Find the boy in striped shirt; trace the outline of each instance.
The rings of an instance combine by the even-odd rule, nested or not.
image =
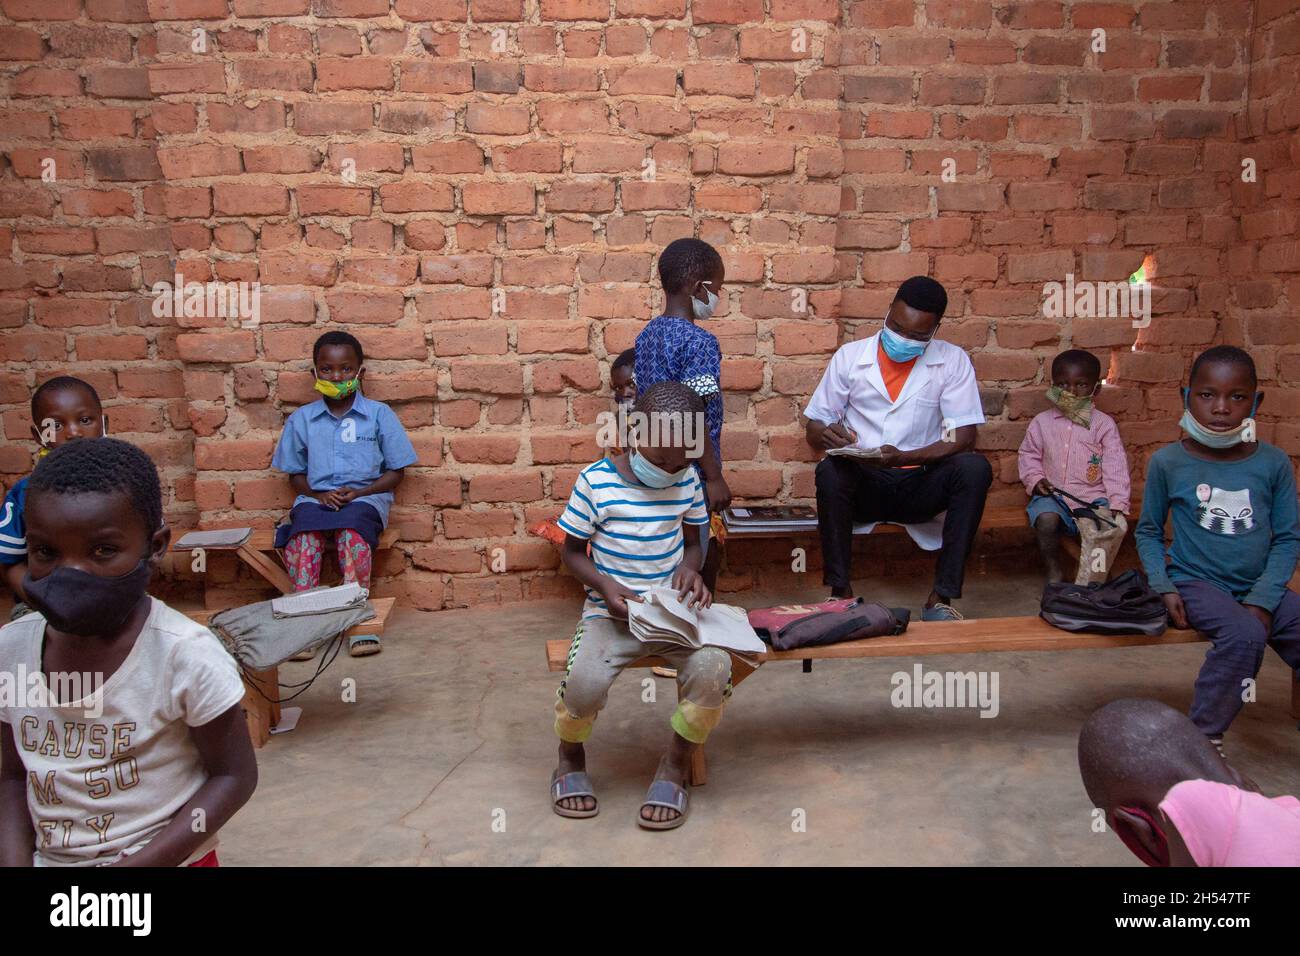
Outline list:
[[[667,658],[678,670],[679,702],[670,722],[674,733],[637,818],[646,829],[672,829],[685,822],[689,798],[685,787],[692,756],[718,722],[730,688],[730,657],[724,650],[708,647],[695,650],[669,643],[639,641],[628,628],[628,603],[650,588],[671,586],[686,603],[708,607],[712,598],[699,573],[702,561],[699,529],[709,521],[699,478],[688,457],[687,436],[701,436],[704,403],[689,387],[677,382],[660,382],[643,393],[634,409],[656,422],[672,422],[675,428],[652,428],[636,436],[632,448],[585,467],[576,480],[569,502],[558,523],[567,535],[562,555],[565,565],[586,587],[587,596],[555,707],[555,731],[560,738],[559,763],[550,783],[554,812],[565,817],[593,817],[599,809],[586,769],[584,744],[614,680],[624,668],[649,655]]]

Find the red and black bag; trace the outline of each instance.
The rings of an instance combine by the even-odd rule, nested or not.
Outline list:
[[[826,645],[870,637],[905,633],[910,619],[910,611],[905,608],[889,608],[877,602],[866,602],[861,598],[830,599],[816,604],[781,606],[748,610],[749,622],[759,636],[776,650],[789,650]]]

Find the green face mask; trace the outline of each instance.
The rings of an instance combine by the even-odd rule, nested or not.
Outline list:
[[[1092,396],[1079,397],[1056,386],[1052,386],[1046,391],[1046,396],[1068,419],[1085,428],[1090,427],[1091,414],[1093,406]]]
[[[359,385],[359,377],[354,377],[353,379],[337,383],[325,380],[317,377],[314,388],[328,398],[335,399],[345,398],[357,392]]]

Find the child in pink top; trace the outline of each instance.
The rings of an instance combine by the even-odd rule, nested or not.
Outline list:
[[[1290,796],[1271,798],[1230,785],[1203,780],[1188,780],[1172,787],[1158,807],[1181,837],[1195,865],[1202,867],[1247,866],[1300,866],[1300,800]]]
[[[1291,795],[1267,799],[1256,786],[1231,766],[1189,717],[1156,700],[1124,699],[1107,704],[1089,716],[1079,734],[1078,755],[1083,784],[1094,806],[1105,813],[1106,824],[1140,860],[1150,866],[1300,866],[1300,801]]]
[[[1052,386],[1047,394],[1055,407],[1033,418],[1018,452],[1019,476],[1031,498],[1027,508],[1030,524],[1035,528],[1049,583],[1064,579],[1058,554],[1062,531],[1077,536],[1079,531],[1071,510],[1078,505],[1056,494],[1060,490],[1084,501],[1108,508],[1111,516],[1127,514],[1130,504],[1130,479],[1125,451],[1114,419],[1092,406],[1102,373],[1099,359],[1084,350],[1070,349],[1056,356],[1051,367]]]

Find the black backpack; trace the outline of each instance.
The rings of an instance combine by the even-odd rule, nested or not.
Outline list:
[[[793,650],[801,648],[822,646],[864,638],[905,633],[911,615],[907,608],[889,608],[879,603],[864,601],[861,597],[850,599],[832,599],[813,605],[792,605],[749,610],[748,615],[750,624],[761,639],[770,644],[774,650]]]
[[[1167,629],[1167,611],[1161,596],[1151,589],[1144,575],[1136,570],[1129,570],[1109,581],[1083,585],[1063,582],[1046,584],[1041,603],[1041,617],[1055,627],[1074,632],[1159,635]]]

